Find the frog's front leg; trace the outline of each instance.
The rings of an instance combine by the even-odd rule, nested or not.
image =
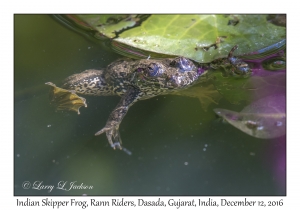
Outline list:
[[[126,114],[130,106],[134,104],[137,100],[138,99],[140,94],[140,90],[134,87],[129,87],[125,94],[122,96],[120,101],[116,107],[112,112],[109,117],[107,122],[104,128],[99,131],[95,134],[96,136],[101,134],[105,132],[109,143],[114,149],[116,148],[121,150],[124,149],[121,145],[122,144],[120,135],[119,131],[119,127],[122,120]]]
[[[252,74],[252,69],[250,68],[248,64],[241,59],[234,56],[233,57],[233,53],[238,47],[238,45],[235,45],[231,50],[229,53],[227,58],[230,63],[232,66],[232,73],[240,76],[247,77]]]

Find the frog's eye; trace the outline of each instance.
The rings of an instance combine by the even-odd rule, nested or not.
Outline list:
[[[195,67],[195,66],[191,60],[190,62],[190,60],[183,57],[181,57],[179,58],[178,67],[179,67],[181,72],[190,71],[192,71]]]
[[[157,76],[159,73],[160,67],[156,64],[152,63],[148,66],[148,70],[147,72],[148,76],[153,77]]]

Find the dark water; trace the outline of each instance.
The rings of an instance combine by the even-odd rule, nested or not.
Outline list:
[[[132,107],[122,122],[120,129],[124,146],[134,153],[130,156],[120,151],[115,151],[110,148],[104,134],[95,138],[94,134],[104,126],[109,114],[118,103],[119,97],[87,97],[88,108],[81,108],[81,115],[71,112],[55,112],[49,104],[48,95],[49,88],[44,83],[49,81],[57,83],[69,75],[91,68],[105,67],[120,56],[66,28],[47,15],[15,15],[14,74],[14,195],[185,195],[285,195],[285,139],[261,140],[249,136],[229,125],[216,121],[213,109],[219,107],[240,111],[244,106],[231,105],[223,99],[219,105],[211,105],[205,113],[197,99],[174,96],[162,96],[139,102]],[[53,185],[56,187],[62,181],[67,183],[64,188],[68,189],[70,182],[91,186],[93,189],[64,190],[54,189],[50,192],[45,189],[32,189],[33,182],[41,183],[40,187]],[[30,189],[22,189],[26,180],[31,183]]]

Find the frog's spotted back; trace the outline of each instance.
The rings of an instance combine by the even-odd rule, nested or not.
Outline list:
[[[86,70],[80,73],[72,75],[65,79],[64,83],[63,88],[71,90],[75,90],[76,92],[81,94],[98,96],[105,95],[113,95],[112,87],[106,83],[104,78],[103,75],[104,70],[97,70],[91,69],[93,70]]]

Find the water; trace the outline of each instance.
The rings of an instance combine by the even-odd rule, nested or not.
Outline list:
[[[69,75],[88,69],[105,67],[120,56],[66,28],[47,15],[15,15],[14,69],[14,77],[14,191],[14,195],[185,195],[285,195],[285,137],[281,139],[265,140],[257,139],[247,135],[227,124],[217,122],[213,110],[220,107],[240,111],[244,106],[232,105],[222,99],[219,105],[211,105],[205,113],[197,99],[174,96],[162,96],[139,102],[132,106],[121,124],[120,130],[124,146],[132,152],[131,157],[124,152],[111,150],[104,134],[95,138],[94,134],[104,126],[110,113],[119,101],[119,97],[85,97],[89,107],[80,109],[80,115],[72,112],[55,112],[49,104],[48,95],[49,87],[43,84],[50,81],[57,83]],[[80,185],[92,186],[92,189],[74,189],[68,190],[71,182]],[[43,189],[51,186],[56,187],[65,182],[65,189]],[[30,189],[24,189],[26,180],[31,183]],[[41,190],[31,188],[33,185]]]

